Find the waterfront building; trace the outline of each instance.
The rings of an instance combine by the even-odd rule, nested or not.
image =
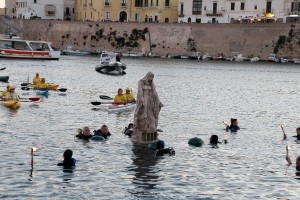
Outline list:
[[[5,15],[6,17],[15,18],[16,16],[16,0],[5,0]]]
[[[75,6],[76,14],[75,20],[107,21],[132,22],[167,22],[173,23],[178,21],[178,16],[177,12],[178,8],[178,0],[105,0],[101,1],[97,0],[76,0]]]
[[[0,8],[0,16],[4,16],[5,14],[5,8]]]
[[[273,23],[294,21],[298,21],[300,8],[299,0],[213,0],[215,1],[207,0],[179,0],[178,11],[178,22],[193,23]]]
[[[75,0],[16,0],[16,17],[20,19],[52,19],[69,20],[73,20],[75,11],[74,4]]]

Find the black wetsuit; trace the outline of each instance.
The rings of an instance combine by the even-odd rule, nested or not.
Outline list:
[[[297,135],[292,137],[296,137],[298,141],[299,139],[300,141],[300,135]]]
[[[173,148],[171,147],[169,148],[168,148],[157,150],[156,155],[157,156],[164,156],[165,154],[169,154],[171,157],[171,155],[175,155],[175,152]]]
[[[110,136],[111,136],[110,132],[106,133],[108,134],[103,134],[100,129],[96,131],[94,131],[94,135],[97,136],[101,136],[105,138],[106,139]]]
[[[72,158],[68,158],[70,159],[63,159],[65,160],[61,163],[58,163],[57,166],[64,166],[64,168],[69,168],[74,167],[76,163],[76,159]]]
[[[88,140],[93,137],[92,135],[86,136],[84,136],[83,134],[79,134],[75,136],[80,139]]]
[[[123,131],[125,135],[126,135],[130,137],[131,137],[133,133],[132,128],[125,128],[125,130]]]
[[[228,131],[229,130],[232,132],[238,132],[236,131],[240,130],[239,126],[229,125],[231,126],[227,126],[226,129],[227,133]]]

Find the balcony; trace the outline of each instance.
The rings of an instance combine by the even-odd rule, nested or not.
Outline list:
[[[206,16],[211,17],[222,17],[224,12],[223,10],[207,10],[206,12]]]
[[[110,2],[105,2],[104,6],[107,7],[111,6],[110,5]]]
[[[126,3],[121,3],[120,5],[122,9],[126,9],[127,6]]]
[[[192,14],[195,15],[201,15],[202,13],[202,11],[193,11]]]
[[[148,7],[143,7],[144,10],[159,10],[159,7],[157,6],[152,6]]]
[[[299,17],[300,15],[300,13],[298,11],[294,11],[292,12],[291,12],[288,14],[290,18],[291,17]]]
[[[178,17],[184,17],[184,14],[180,12],[178,13]]]

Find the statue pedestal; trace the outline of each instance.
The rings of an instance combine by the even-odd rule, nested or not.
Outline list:
[[[157,142],[158,140],[158,136],[157,132],[151,133],[142,133],[134,132],[131,138],[131,141],[135,143],[149,144],[150,143]]]

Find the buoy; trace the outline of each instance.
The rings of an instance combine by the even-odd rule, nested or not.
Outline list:
[[[148,144],[148,148],[155,150],[157,149],[157,142],[152,143]]]
[[[100,136],[94,136],[90,139],[96,141],[103,141],[106,139],[104,137]]]
[[[191,138],[188,142],[188,144],[196,147],[201,147],[203,144],[204,143],[202,139],[195,137],[193,138]]]

